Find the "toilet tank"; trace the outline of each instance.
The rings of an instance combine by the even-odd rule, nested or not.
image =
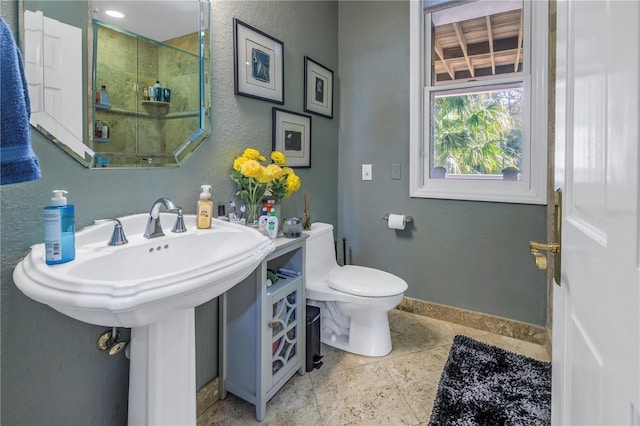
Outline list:
[[[312,224],[311,229],[303,232],[308,235],[306,242],[306,280],[311,283],[326,277],[332,270],[338,266],[336,261],[333,231],[333,225],[319,222]]]

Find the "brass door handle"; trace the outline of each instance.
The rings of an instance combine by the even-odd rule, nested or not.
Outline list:
[[[548,243],[539,243],[531,240],[529,244],[530,253],[533,255],[535,262],[537,268],[543,270],[547,269],[547,255],[542,253],[544,251],[549,252],[554,254],[554,278],[557,285],[560,285],[561,279],[561,258],[560,254],[561,250],[562,222],[562,192],[559,188],[555,193],[554,214],[555,223],[554,232],[554,239],[558,242]]]
[[[545,244],[532,241],[531,240],[529,246],[532,254],[535,252],[543,251],[547,251],[553,253],[560,253],[560,244],[556,243],[551,243]]]
[[[547,258],[545,254],[541,253],[541,251],[545,251],[550,252],[556,254],[556,255],[560,253],[560,244],[556,243],[550,243],[546,244],[530,241],[529,245],[530,249],[530,253],[534,256],[535,264],[538,269],[545,270],[547,269]]]

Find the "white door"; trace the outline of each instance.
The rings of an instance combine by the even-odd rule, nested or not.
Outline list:
[[[44,80],[43,57],[43,15],[41,11],[34,12],[27,10],[24,13],[24,24],[25,28],[24,35],[24,59],[25,75],[27,80],[30,100],[31,112],[34,113],[44,110]]]
[[[640,286],[639,185],[638,173],[639,161],[640,33],[640,1],[565,1],[557,2],[556,169],[556,187],[563,189],[562,252],[562,286],[554,286],[553,319],[553,424],[574,425],[613,424],[618,425],[640,425]]]
[[[63,126],[77,138],[83,140],[83,115],[82,110],[83,104],[82,100],[84,92],[82,86],[82,29],[44,16],[43,64],[44,68],[44,110],[51,115],[56,122]]]
[[[83,129],[83,101],[82,70],[82,30],[78,28],[44,16],[41,11],[32,12],[25,9],[24,15],[25,33],[25,71],[31,104],[31,113],[30,122],[34,127],[43,129],[57,141],[61,141],[81,158],[85,159],[93,156],[93,152],[85,143]]]

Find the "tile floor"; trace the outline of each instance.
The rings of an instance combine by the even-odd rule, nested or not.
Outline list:
[[[322,344],[323,366],[303,376],[294,375],[268,403],[264,424],[277,425],[426,425],[429,420],[440,377],[455,335],[462,334],[499,347],[544,361],[549,361],[549,356],[543,346],[398,310],[392,310],[389,314],[393,350],[389,355],[377,358],[358,356]],[[205,388],[198,393],[198,425],[244,425],[257,424],[254,406],[231,394],[223,401],[215,400],[215,390]]]

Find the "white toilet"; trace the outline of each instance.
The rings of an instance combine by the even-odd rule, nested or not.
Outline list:
[[[307,304],[319,307],[321,311],[321,341],[326,344],[353,353],[368,356],[384,356],[392,350],[388,318],[388,312],[400,303],[408,287],[405,281],[396,276],[386,272],[371,268],[351,265],[341,266],[336,263],[332,225],[323,223],[313,223],[310,231],[304,231],[308,236],[306,243],[306,290]]]

